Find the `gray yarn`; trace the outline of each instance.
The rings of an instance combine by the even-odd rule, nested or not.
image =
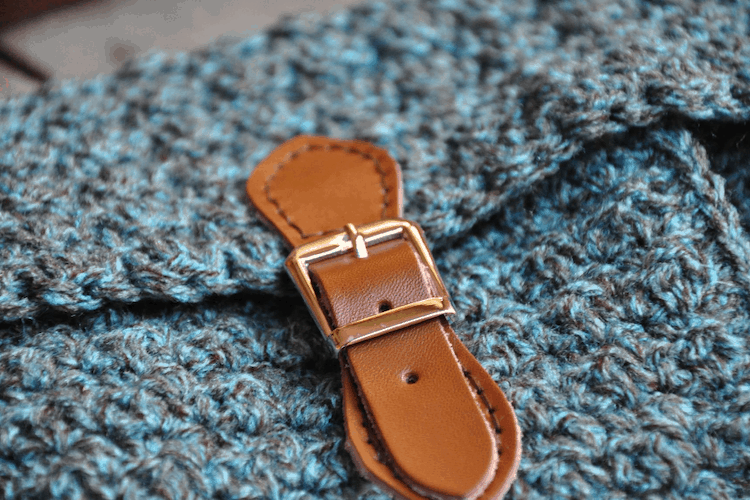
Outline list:
[[[451,320],[456,332],[513,401],[524,436],[523,461],[509,498],[747,498],[750,487],[750,347],[748,343],[750,259],[746,121],[750,118],[749,4],[745,2],[628,2],[390,1],[319,16],[292,17],[258,36],[171,57],[154,51],[113,75],[82,82],[57,82],[0,104],[0,496],[11,498],[387,498],[358,475],[345,449],[338,363],[328,357],[308,312],[281,269],[287,251],[250,206],[243,185],[253,166],[281,142],[301,133],[370,140],[388,150],[403,166],[406,216],[423,226],[458,312]]]

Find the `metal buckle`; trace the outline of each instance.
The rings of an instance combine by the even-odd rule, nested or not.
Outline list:
[[[286,260],[286,269],[303,297],[319,328],[336,353],[346,346],[369,339],[445,314],[455,314],[449,297],[421,231],[417,225],[402,219],[387,219],[358,227],[348,224],[345,231],[315,241],[296,248]],[[308,268],[311,263],[330,258],[354,251],[359,258],[367,258],[367,247],[397,238],[404,238],[412,244],[423,263],[430,273],[439,296],[423,300],[402,306],[332,329],[315,294]]]

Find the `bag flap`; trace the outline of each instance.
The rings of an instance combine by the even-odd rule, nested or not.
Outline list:
[[[286,252],[279,238],[264,227],[245,196],[244,183],[253,166],[284,140],[301,133],[370,140],[391,152],[404,169],[406,216],[422,224],[435,250],[446,246],[546,177],[590,143],[611,134],[652,124],[667,116],[679,119],[740,121],[750,118],[747,23],[731,6],[610,5],[603,9],[549,5],[472,3],[472,7],[446,2],[394,2],[361,6],[323,19],[307,16],[287,20],[260,35],[235,44],[219,42],[202,51],[170,57],[158,52],[130,63],[118,73],[82,82],[53,82],[36,92],[0,102],[0,251],[4,264],[0,297],[0,322],[29,318],[51,310],[73,315],[112,302],[148,300],[190,302],[247,291],[285,295],[294,293],[281,271]]]

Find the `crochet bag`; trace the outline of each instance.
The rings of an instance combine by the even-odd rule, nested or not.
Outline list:
[[[284,140],[302,133],[368,140],[389,152],[403,168],[405,216],[421,224],[458,314],[451,320],[459,337],[512,401],[524,436],[523,459],[508,498],[739,498],[750,489],[750,306],[746,122],[750,117],[748,5],[707,2],[568,1],[388,1],[315,16],[294,17],[242,42],[217,42],[200,51],[171,57],[155,51],[110,75],[83,82],[56,82],[0,103],[0,496],[7,498],[388,498],[359,475],[345,449],[339,370],[282,267],[286,249],[251,207],[243,186],[251,169]]]

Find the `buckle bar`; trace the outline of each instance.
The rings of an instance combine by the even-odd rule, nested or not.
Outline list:
[[[401,219],[388,219],[356,227],[349,223],[344,231],[315,241],[296,248],[286,260],[287,271],[302,295],[321,332],[336,353],[346,346],[382,335],[445,314],[455,314],[454,309],[422,233],[417,225],[409,221]],[[358,258],[367,258],[367,247],[397,238],[403,238],[411,243],[422,262],[428,270],[439,296],[430,298],[394,308],[334,329],[329,323],[315,293],[308,269],[310,264],[350,252],[354,251]]]

